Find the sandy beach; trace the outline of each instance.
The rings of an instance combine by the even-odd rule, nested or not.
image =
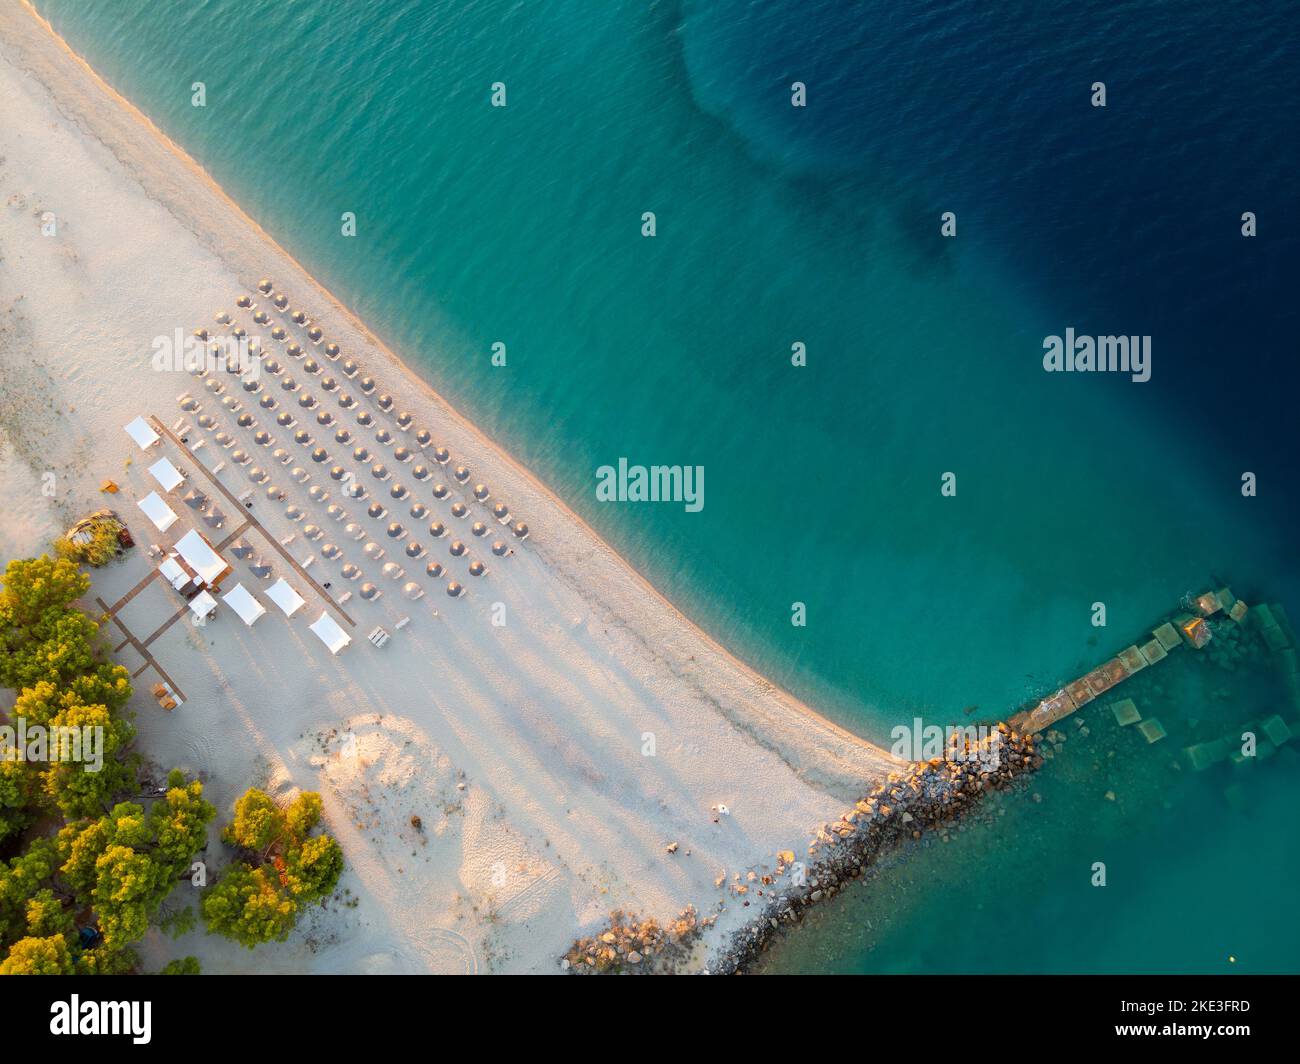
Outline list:
[[[148,694],[157,675],[130,645],[117,657],[134,675],[138,746],[154,763],[197,771],[224,817],[235,797],[254,784],[278,795],[318,789],[349,866],[341,885],[355,901],[315,912],[286,943],[247,950],[197,931],[175,943],[153,930],[141,950],[149,966],[192,952],[209,972],[556,972],[567,946],[618,908],[667,920],[689,905],[717,921],[705,933],[699,967],[747,919],[744,903],[717,880],[776,868],[778,850],[805,851],[814,832],[901,763],[829,722],[737,661],[672,607],[538,481],[455,412],[232,203],[196,165],[79,61],[23,3],[0,6],[0,453],[3,558],[40,553],[69,521],[107,504],[127,519],[138,548],[95,575],[92,596],[116,604],[155,568],[144,548],[169,545],[194,526],[218,543],[241,523],[202,467],[236,496],[254,488],[252,513],[287,552],[344,603],[352,644],[334,658],[306,627],[329,606],[264,542],[255,551],[308,600],[290,619],[274,609],[249,628],[226,606],[202,629],[181,617],[147,648],[187,695],[183,705],[167,715]],[[261,382],[372,495],[352,501],[232,375],[199,376],[152,367],[154,338],[216,325],[219,310],[259,335],[241,294],[277,314],[256,283],[266,276],[343,351],[336,363],[302,339],[314,375],[263,327],[262,346],[285,368]],[[159,534],[135,504],[157,486],[146,467],[166,455],[189,477],[167,500],[182,520]],[[154,579],[118,615],[142,639],[184,605],[167,584]],[[144,455],[122,429],[138,414],[185,435],[194,459],[167,439]],[[239,403],[292,454],[283,469],[259,449],[223,397]],[[190,487],[211,496],[227,521],[215,530],[182,500]],[[230,456],[246,449],[286,496],[276,501]],[[398,520],[429,554],[412,562],[384,530]],[[230,555],[231,577],[264,600],[267,580]],[[380,483],[350,453],[363,443],[393,474]],[[523,540],[492,519],[498,500],[531,530]],[[366,534],[354,542],[326,510],[340,504]],[[382,650],[365,639],[379,625],[392,635]],[[338,369],[347,358],[361,365],[354,382]],[[407,580],[426,591],[417,602],[401,594]],[[435,445],[452,453],[445,470],[431,458]],[[365,515],[376,498],[390,511],[382,520]],[[425,452],[412,439],[423,426],[434,439]],[[384,594],[366,602],[358,590],[372,581]],[[424,575],[430,558],[446,567],[440,580]],[[400,480],[411,496],[395,502],[387,489]],[[362,553],[367,539],[388,552],[382,560]],[[467,575],[470,558],[486,563],[487,576]],[[294,399],[307,392],[320,403],[308,413]],[[336,444],[335,427],[348,426],[355,442]],[[380,570],[390,560],[407,570],[394,580]],[[427,533],[433,519],[451,529],[441,540]],[[449,579],[467,588],[458,600],[444,593]],[[462,463],[471,473],[463,488],[450,473]],[[485,504],[468,489],[480,482],[492,490]],[[115,497],[98,492],[107,477],[121,485]],[[316,409],[334,414],[335,426],[320,428]],[[434,468],[428,481],[410,473],[419,462]],[[506,540],[513,554],[493,555],[492,540]],[[452,491],[439,501],[430,488],[442,479]],[[354,582],[341,575],[345,561],[362,570]],[[415,451],[411,465],[394,456],[399,445]],[[311,479],[295,483],[288,466],[300,465]],[[447,550],[457,537],[470,547],[463,557]],[[338,559],[321,553],[326,540],[341,545]],[[387,392],[397,399],[387,412],[374,399]],[[355,382],[374,377],[369,397]],[[208,855],[220,864],[215,831]]]

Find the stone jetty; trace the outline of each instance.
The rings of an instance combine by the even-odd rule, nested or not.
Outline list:
[[[754,908],[754,915],[710,961],[709,974],[738,974],[744,972],[783,927],[800,922],[809,907],[832,896],[863,875],[882,853],[898,843],[921,838],[926,831],[951,828],[989,791],[1007,789],[1043,763],[1035,750],[1035,739],[1002,723],[978,739],[974,729],[950,737],[945,756],[915,763],[902,772],[895,773],[834,820],[818,828],[803,857],[790,850],[778,852],[771,871],[736,873],[727,888],[728,902]],[[701,971],[692,945],[715,918],[698,918],[691,909],[666,931],[653,920],[637,920],[620,911],[613,913],[607,926],[595,935],[577,940],[561,961],[561,968],[572,973],[609,974],[641,974]]]
[[[1153,628],[1143,640],[1132,645],[1086,674],[1068,683],[1030,708],[1012,717],[1010,723],[1019,730],[1032,734],[1042,731],[1113,689],[1133,675],[1164,660],[1170,653],[1183,645],[1199,650],[1209,645],[1214,635],[1210,619],[1217,616],[1238,624],[1243,623],[1249,611],[1247,605],[1235,597],[1229,588],[1225,587],[1195,597],[1190,610],[1177,613]]]
[[[1204,722],[1175,765],[1202,772],[1222,762],[1239,761],[1243,729],[1255,736],[1259,760],[1300,735],[1300,663],[1295,636],[1282,605],[1273,602],[1249,607],[1226,586],[1190,598],[1130,647],[990,729],[950,728],[944,756],[917,762],[890,777],[834,820],[817,828],[804,855],[787,849],[774,855],[770,866],[720,876],[716,884],[726,897],[718,906],[741,905],[754,912],[704,964],[697,943],[717,918],[689,910],[667,927],[617,911],[600,933],[577,941],[560,962],[565,971],[595,974],[646,974],[672,972],[745,973],[774,938],[801,921],[814,905],[843,891],[851,881],[863,878],[882,855],[900,844],[956,829],[989,792],[1017,789],[1065,742],[1053,725],[1175,653],[1193,652],[1204,665],[1228,671],[1270,665],[1276,669],[1288,704],[1262,719],[1240,722],[1218,738],[1206,739]],[[1149,745],[1167,738],[1166,726],[1153,717],[1144,718],[1132,698],[1117,698],[1107,705],[1120,729],[1134,728]],[[1079,719],[1080,735],[1090,731]],[[1239,784],[1225,791],[1230,800]]]

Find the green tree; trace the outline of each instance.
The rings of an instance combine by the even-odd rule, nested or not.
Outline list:
[[[200,962],[193,956],[172,960],[165,965],[160,974],[165,975],[197,975],[201,974]]]
[[[305,839],[301,846],[288,854],[285,859],[288,884],[287,888],[301,906],[313,903],[327,896],[335,889],[344,868],[343,851],[335,839],[327,834]]]
[[[7,862],[0,862],[0,951],[28,933],[29,902],[49,886],[59,864],[59,852],[53,840],[41,838],[33,841],[26,851]]]
[[[118,526],[108,520],[97,520],[87,529],[89,536],[85,541],[74,543],[65,536],[58,537],[53,544],[58,557],[98,567],[106,564],[118,555],[120,548],[118,537]]]
[[[34,626],[51,611],[62,612],[90,589],[90,578],[71,561],[43,556],[32,559],[14,559],[8,562],[0,586],[0,628],[24,629]]]
[[[61,935],[54,935],[43,938],[30,937],[19,940],[11,947],[5,960],[0,963],[0,975],[69,975],[75,972],[73,957],[67,941]]]
[[[187,784],[179,773],[172,773],[167,792],[148,813],[137,803],[118,803],[107,816],[66,826],[59,834],[58,845],[63,861],[60,872],[78,902],[93,906],[106,945],[118,949],[140,938],[203,844],[207,826],[215,816],[215,808],[202,797],[202,786],[196,781]]]
[[[242,862],[234,862],[206,893],[202,902],[202,910],[210,933],[223,935],[251,949],[260,943],[284,940],[295,925],[298,909],[296,904],[281,887],[275,868],[267,866],[253,868]]]
[[[39,776],[28,763],[12,760],[6,760],[0,757],[0,845],[8,838],[16,836],[28,828],[37,819],[37,807],[40,797],[40,783]]]
[[[343,853],[336,840],[327,835],[311,836],[307,834],[320,823],[322,812],[321,796],[314,792],[303,792],[284,810],[263,792],[253,787],[236,801],[234,817],[223,833],[223,840],[242,851],[242,859],[231,865],[203,896],[202,911],[210,933],[222,934],[251,948],[260,943],[285,939],[303,908],[321,900],[335,889],[344,867]]]
[[[117,717],[105,706],[74,705],[63,710],[50,721],[51,728],[73,728],[103,745],[95,757],[84,743],[81,762],[59,760],[51,762],[42,773],[42,787],[46,798],[68,818],[86,817],[101,814],[114,797],[134,788],[136,774],[133,759],[125,759],[126,748],[135,736],[134,727]]]
[[[286,825],[284,813],[267,794],[256,788],[251,788],[236,801],[234,818],[223,833],[223,840],[229,844],[246,849],[263,856],[285,835]]]
[[[26,912],[27,931],[30,936],[45,937],[57,934],[68,938],[76,933],[74,918],[51,888],[43,888],[28,900]]]
[[[43,556],[35,559],[16,559],[8,562],[0,588],[0,686],[22,689],[42,679],[65,681],[94,668],[93,640],[99,626],[72,606],[75,600],[89,589],[89,578],[70,561]]]

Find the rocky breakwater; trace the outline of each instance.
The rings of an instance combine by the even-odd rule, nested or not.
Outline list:
[[[640,927],[660,928],[652,920],[636,921],[621,913],[612,914],[609,926],[600,934],[577,941],[561,963],[566,970],[592,972],[706,972],[712,974],[743,974],[778,934],[800,922],[812,906],[834,896],[863,875],[889,848],[922,838],[926,832],[948,833],[975,810],[986,793],[1014,788],[1044,763],[1034,737],[1001,723],[979,738],[973,729],[953,729],[943,753],[890,776],[836,820],[822,825],[808,845],[806,861],[788,849],[775,854],[772,866],[733,873],[729,884],[721,875],[717,885],[728,893],[717,909],[739,904],[754,912],[700,967],[700,953],[688,947],[716,919],[716,915],[693,920],[689,932],[667,949],[660,949],[654,965],[632,964],[624,959]]]
[[[578,974],[671,974],[677,972],[689,956],[693,945],[709,921],[701,921],[694,907],[689,907],[665,927],[653,918],[637,919],[622,911],[612,912],[608,925],[601,933],[577,940],[560,962],[562,970]]]

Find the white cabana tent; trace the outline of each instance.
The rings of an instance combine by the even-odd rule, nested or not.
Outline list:
[[[189,607],[196,617],[200,619],[205,619],[214,612],[217,607],[217,600],[206,591],[203,591],[189,601]]]
[[[125,430],[142,450],[146,450],[151,446],[159,441],[160,436],[148,423],[143,417],[138,416],[125,426]]]
[[[266,613],[266,608],[240,583],[222,596],[223,601],[232,607],[249,628],[262,616]]]
[[[281,577],[277,582],[266,591],[267,596],[283,611],[286,616],[292,616],[304,603],[304,599]]]
[[[175,545],[175,550],[203,583],[211,585],[222,577],[230,569],[227,564],[200,533],[190,529]]]
[[[137,502],[137,506],[143,511],[159,531],[165,531],[178,520],[177,516],[156,492],[151,493]]]
[[[351,643],[351,639],[344,631],[328,614],[323,612],[318,620],[309,627],[330,650],[333,655]]]
[[[169,557],[159,566],[160,573],[171,585],[174,589],[179,590],[191,581],[191,576],[175,558]]]
[[[185,479],[168,458],[163,457],[149,467],[149,472],[159,483],[164,491],[170,491],[184,483]]]

